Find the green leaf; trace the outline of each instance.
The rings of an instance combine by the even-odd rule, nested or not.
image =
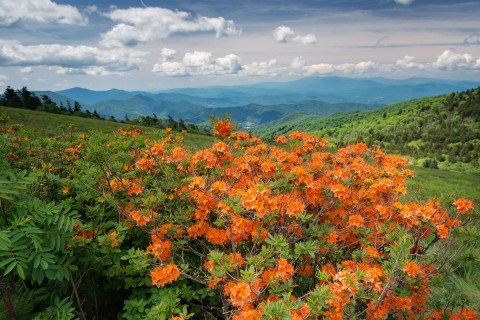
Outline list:
[[[11,242],[7,232],[5,231],[0,231],[0,250],[5,250],[5,251],[9,250],[10,245],[11,247]]]
[[[6,275],[10,273],[15,267],[17,264],[17,262],[16,261],[12,261],[12,262],[6,269],[4,273],[4,275]]]
[[[9,258],[2,259],[0,262],[0,268],[2,268],[6,265],[10,263],[15,260],[14,257],[7,257]]]
[[[25,274],[23,267],[22,268],[21,264],[17,264],[16,268],[17,270],[17,272],[19,276],[22,280],[25,280],[26,277]]]

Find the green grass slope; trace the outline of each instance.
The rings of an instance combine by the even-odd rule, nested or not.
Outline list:
[[[71,116],[14,108],[0,106],[0,114],[6,114],[9,118],[9,123],[17,123],[23,125],[35,136],[55,136],[67,131],[70,132],[95,132],[108,133],[113,132],[121,128],[125,128],[132,127],[132,125],[118,122]],[[197,148],[210,144],[213,140],[211,136],[187,133],[185,137],[185,145]],[[149,127],[134,126],[153,133],[162,130]]]

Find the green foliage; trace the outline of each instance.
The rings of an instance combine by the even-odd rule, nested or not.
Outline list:
[[[370,145],[378,145],[388,153],[407,155],[417,159],[425,159],[424,166],[431,168],[451,168],[457,170],[469,170],[480,167],[480,114],[480,88],[447,95],[410,100],[374,110],[335,114],[324,117],[301,114],[294,115],[283,118],[266,126],[260,127],[255,132],[266,138],[271,138],[294,131],[307,131],[326,136],[334,143],[339,146],[357,142],[364,142]],[[456,164],[469,164],[466,166],[460,166]]]

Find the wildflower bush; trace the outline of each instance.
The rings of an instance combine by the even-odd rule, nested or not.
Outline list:
[[[475,214],[472,202],[466,199],[452,200],[451,206],[443,207],[435,199],[424,203],[410,203],[399,200],[407,192],[405,184],[413,172],[407,169],[407,160],[361,144],[330,150],[327,141],[305,133],[294,132],[269,144],[244,132],[235,133],[229,119],[214,119],[214,133],[217,137],[210,147],[198,150],[185,147],[185,135],[167,131],[156,134],[134,129],[122,129],[114,135],[89,135],[67,132],[61,138],[39,139],[35,143],[20,135],[21,128],[4,126],[1,166],[11,171],[30,170],[36,177],[37,187],[29,191],[34,196],[61,205],[75,220],[71,228],[63,231],[69,236],[62,250],[51,251],[57,262],[66,254],[68,264],[57,278],[49,279],[61,283],[54,292],[57,300],[67,298],[76,305],[76,316],[83,318],[106,318],[105,310],[126,319],[184,319],[200,317],[208,319],[375,319],[477,319],[476,311],[459,305],[434,310],[428,300],[431,282],[450,257],[446,254],[452,233],[459,232]],[[27,278],[0,265],[3,275],[12,277],[3,290],[11,297]],[[37,314],[51,312],[52,303],[37,300]],[[32,293],[41,289],[34,278],[26,287]],[[33,268],[26,263],[21,268],[34,271],[37,257],[33,256]],[[70,313],[71,304],[57,303]]]

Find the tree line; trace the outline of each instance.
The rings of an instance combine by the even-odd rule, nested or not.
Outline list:
[[[27,109],[52,113],[76,116],[100,119],[105,119],[104,117],[100,116],[96,110],[92,112],[83,109],[81,105],[78,101],[74,101],[72,106],[71,100],[67,100],[65,105],[61,101],[59,105],[46,95],[42,95],[39,97],[33,92],[28,90],[25,86],[18,90],[13,89],[8,85],[0,99],[0,104],[9,107]]]
[[[182,119],[173,119],[170,115],[165,119],[158,117],[154,114],[147,116],[141,116],[131,119],[126,114],[123,120],[117,120],[113,115],[108,117],[101,115],[95,109],[92,113],[89,109],[84,109],[78,101],[71,102],[70,100],[66,100],[66,105],[61,101],[59,105],[47,95],[44,94],[39,97],[25,86],[16,90],[8,85],[4,92],[0,97],[0,105],[15,108],[19,108],[73,116],[118,122],[165,129],[170,128],[177,131],[185,130],[191,132],[200,132],[201,130],[194,124],[187,123]]]

